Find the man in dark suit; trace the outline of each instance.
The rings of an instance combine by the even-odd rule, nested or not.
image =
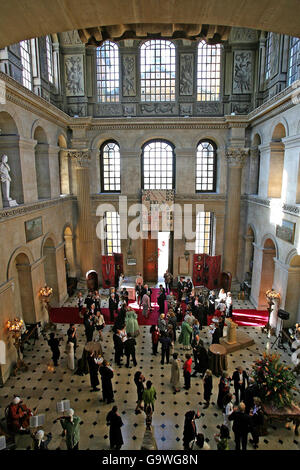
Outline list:
[[[109,299],[109,303],[110,319],[113,323],[114,321],[114,317],[116,312],[117,314],[118,306],[118,300],[117,296],[114,292],[110,295]]]
[[[236,400],[236,404],[239,404],[240,401],[244,401],[246,385],[248,386],[249,384],[249,379],[248,375],[244,369],[240,366],[239,366],[233,374],[232,379],[234,383],[235,394]]]
[[[182,297],[184,289],[183,278],[180,278],[177,285],[178,297],[178,301],[181,302]]]
[[[131,333],[128,333],[127,335],[127,339],[124,344],[124,352],[127,358],[126,366],[128,369],[130,361],[130,356],[131,356],[133,363],[134,366],[138,365],[137,364],[135,353],[135,351],[136,341],[134,337],[132,337]]]
[[[249,380],[250,385],[245,389],[244,400],[244,402],[246,406],[246,413],[249,414],[251,409],[254,407],[254,397],[257,397],[259,393],[259,388],[257,384],[252,377]]]
[[[251,430],[251,420],[250,416],[245,413],[245,403],[240,403],[237,408],[234,408],[234,411],[228,416],[228,420],[233,421],[233,427],[232,427],[235,437],[236,450],[240,450],[241,445],[242,443],[242,450],[247,450],[247,446],[248,434]]]
[[[117,333],[114,333],[113,337],[115,353],[115,361],[117,365],[121,367],[121,359],[123,355],[123,344],[122,340],[120,336],[117,331]]]
[[[86,305],[87,310],[90,310],[91,306],[94,302],[93,293],[90,291],[87,296],[84,302]]]

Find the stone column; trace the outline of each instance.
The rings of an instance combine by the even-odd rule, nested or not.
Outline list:
[[[76,162],[77,202],[78,200],[78,235],[79,257],[79,263],[82,277],[84,278],[87,271],[94,268],[93,257],[93,239],[95,238],[94,233],[95,228],[93,224],[91,213],[90,188],[90,181],[89,174],[90,176],[89,162],[91,157],[89,151],[80,150],[76,151],[69,151],[69,156],[74,158]]]
[[[76,277],[77,269],[76,270],[75,253],[74,249],[75,245],[75,242],[73,234],[68,234],[64,233],[66,257],[69,265],[69,277],[74,278]]]
[[[239,148],[229,147],[226,152],[226,156],[228,164],[227,189],[226,211],[225,222],[224,250],[223,265],[223,270],[232,274],[232,278],[235,279],[236,275],[239,237],[240,213],[241,181],[242,167],[246,157],[248,154],[248,149],[244,148]]]
[[[259,152],[260,154],[258,147],[252,147],[250,150],[249,170],[248,181],[246,185],[246,193],[249,194],[257,194],[258,192],[258,188],[259,180],[258,182],[259,170],[258,166],[259,164]]]

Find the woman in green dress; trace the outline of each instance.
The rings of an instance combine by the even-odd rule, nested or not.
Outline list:
[[[191,337],[193,330],[193,329],[189,324],[187,321],[183,321],[183,322],[181,326],[181,331],[178,342],[183,345],[183,349],[185,349],[189,350],[191,347]]]
[[[127,335],[129,333],[134,337],[138,336],[140,332],[138,323],[137,319],[137,315],[134,310],[129,310],[131,309],[127,310],[125,319],[126,331]]]

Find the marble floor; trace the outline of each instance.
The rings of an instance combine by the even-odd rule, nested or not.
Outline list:
[[[209,409],[203,409],[203,389],[202,378],[191,378],[191,388],[188,392],[183,389],[175,395],[169,383],[171,365],[161,366],[159,356],[155,357],[151,355],[151,339],[148,326],[141,327],[141,333],[137,340],[137,367],[128,369],[124,366],[120,368],[113,364],[112,334],[108,325],[104,331],[104,340],[103,345],[106,357],[114,366],[114,377],[113,382],[116,402],[124,424],[122,430],[124,442],[123,449],[140,449],[145,429],[145,418],[143,414],[135,415],[134,411],[136,403],[136,388],[132,378],[136,370],[142,370],[146,378],[152,381],[157,391],[157,399],[153,416],[153,429],[158,449],[169,450],[182,449],[182,438],[185,412],[191,409],[200,411],[201,417],[197,422],[199,432],[203,433],[212,450],[217,448],[214,437],[223,421],[222,415],[216,404],[218,378],[213,377],[213,396]],[[100,402],[101,392],[91,393],[89,375],[78,376],[68,369],[64,349],[67,326],[62,324],[57,326],[57,335],[64,338],[61,350],[61,359],[59,365],[53,373],[47,367],[52,357],[45,336],[41,336],[33,347],[27,347],[24,358],[29,367],[29,372],[19,372],[16,377],[10,377],[0,391],[1,419],[4,415],[4,410],[14,394],[22,397],[24,401],[31,409],[38,407],[38,412],[46,414],[45,432],[52,432],[53,438],[49,446],[50,449],[66,449],[65,439],[61,437],[61,428],[57,419],[56,402],[63,399],[70,399],[71,405],[81,420],[81,430],[80,449],[101,450],[109,449],[108,430],[105,419],[111,406]],[[267,348],[267,337],[261,333],[260,328],[250,327],[239,327],[255,339],[255,344],[249,348],[230,354],[228,358],[228,372],[232,373],[237,365],[241,364],[250,372],[252,362]],[[287,429],[283,423],[276,422],[269,429],[269,435],[260,438],[260,450],[300,450],[300,438],[294,435],[293,429]],[[17,449],[26,449],[30,447],[31,441],[30,436],[17,436]],[[78,325],[79,348],[77,357],[81,357],[81,353],[85,343],[84,327]],[[284,352],[274,347],[275,351],[281,354],[284,363],[290,364],[290,352]],[[207,328],[202,330],[201,336],[205,343],[209,345]],[[184,360],[184,352],[177,343],[175,349]],[[295,392],[295,401],[299,403],[299,394]],[[230,449],[234,449],[234,442],[230,440]],[[299,387],[299,376],[296,385]],[[252,450],[251,443],[247,447]]]

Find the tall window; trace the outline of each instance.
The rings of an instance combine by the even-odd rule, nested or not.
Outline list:
[[[174,150],[172,145],[165,141],[156,140],[146,144],[143,148],[142,161],[143,169],[142,173],[143,177],[142,185],[143,189],[173,189],[175,186],[174,169],[175,163]]]
[[[20,42],[21,62],[23,67],[22,76],[23,85],[29,89],[32,90],[32,62],[31,51],[30,40],[25,40]]]
[[[120,151],[119,146],[115,141],[111,141],[103,144],[100,151],[101,167],[102,191],[105,192],[120,192]]]
[[[211,141],[207,140],[208,141],[201,141],[197,147],[196,168],[196,192],[216,192],[216,148],[215,144]]]
[[[210,255],[212,251],[212,245],[213,223],[213,213],[209,212],[198,212],[196,218],[196,234],[195,253],[200,254],[204,253]]]
[[[54,75],[53,58],[53,54],[52,41],[50,36],[48,34],[46,37],[46,54],[47,60],[48,78],[50,83],[54,83]]]
[[[221,44],[209,45],[204,41],[200,41],[198,48],[197,78],[197,101],[219,101],[220,99],[221,69]]]
[[[290,85],[298,79],[300,78],[298,75],[298,65],[297,63],[299,59],[298,58],[300,54],[300,39],[295,37],[291,37],[290,40],[289,56],[288,75],[288,85]]]
[[[97,93],[98,102],[119,102],[119,80],[120,76],[119,67],[119,48],[116,44],[108,40],[103,43],[102,46],[98,47],[96,51],[96,71]]]
[[[266,80],[270,78],[271,72],[271,57],[273,49],[273,33],[271,32],[270,31],[267,35],[266,43],[265,58],[265,78]]]
[[[106,224],[105,229],[106,233],[105,244],[105,250],[107,255],[113,255],[113,253],[121,253],[120,230],[120,217],[118,212],[105,212],[105,220]]]
[[[175,46],[172,42],[164,40],[151,40],[142,44],[140,54],[141,76],[141,101],[151,102],[168,101],[175,101],[175,83],[176,61],[176,51]]]

